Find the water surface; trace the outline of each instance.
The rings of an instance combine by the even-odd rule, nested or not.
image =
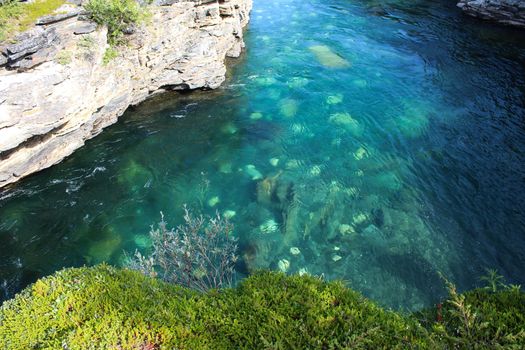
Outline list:
[[[159,220],[161,210],[171,225],[179,225],[184,202],[202,213],[226,212],[234,222],[241,249],[240,276],[260,268],[288,267],[288,273],[307,273],[346,280],[350,285],[385,306],[413,310],[436,302],[444,293],[439,271],[464,289],[475,287],[485,268],[497,268],[510,282],[525,284],[524,152],[525,148],[525,33],[464,18],[451,1],[438,1],[256,0],[246,37],[247,51],[241,59],[232,61],[228,80],[218,91],[163,95],[129,110],[116,125],[110,127],[61,164],[26,179],[0,193],[0,280],[3,299],[11,296],[27,284],[62,267],[107,262],[121,265],[124,251],[149,250],[148,227]]]

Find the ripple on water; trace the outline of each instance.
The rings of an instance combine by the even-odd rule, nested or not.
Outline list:
[[[62,267],[103,262],[122,264],[124,251],[150,250],[149,226],[159,221],[161,210],[171,227],[181,223],[183,204],[208,215],[221,211],[234,223],[240,249],[239,273],[244,274],[263,268],[342,279],[380,303],[396,308],[417,309],[435,302],[445,292],[437,272],[442,272],[462,288],[473,287],[484,267],[498,268],[513,283],[523,283],[525,214],[517,204],[525,200],[523,185],[525,135],[518,116],[525,114],[523,99],[523,35],[510,30],[481,25],[459,16],[453,4],[394,0],[366,2],[281,0],[257,2],[246,37],[248,49],[244,59],[231,67],[233,73],[225,88],[215,91],[157,97],[135,108],[61,164],[30,177],[0,194],[0,284],[4,299],[39,277]]]

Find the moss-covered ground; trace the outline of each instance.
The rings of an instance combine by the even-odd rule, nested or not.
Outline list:
[[[204,294],[161,282],[133,271],[117,269],[106,265],[91,268],[79,268],[62,270],[31,285],[13,299],[4,303],[0,310],[0,349],[351,349],[374,349],[509,348],[519,349],[524,347],[525,297],[523,292],[507,289],[496,292],[477,290],[455,297],[465,301],[460,308],[446,301],[438,318],[434,309],[412,315],[404,315],[384,309],[338,282],[327,283],[310,276],[287,276],[278,273],[264,272],[253,275],[234,288]],[[465,325],[461,312],[467,310],[469,334],[464,334]]]

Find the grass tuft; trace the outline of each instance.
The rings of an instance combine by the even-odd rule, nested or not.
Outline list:
[[[0,42],[12,39],[16,33],[23,32],[33,25],[39,17],[51,14],[65,2],[65,0],[36,0],[31,3],[21,3],[17,1],[11,1],[1,6],[0,7]]]

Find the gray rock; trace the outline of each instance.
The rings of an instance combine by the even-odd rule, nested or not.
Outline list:
[[[32,30],[24,33],[15,38],[18,42],[7,46],[6,50],[9,62],[13,62],[23,57],[36,52],[41,49],[50,45],[58,38],[55,28],[50,28],[45,30],[40,28],[35,28]]]
[[[46,25],[54,23],[68,19],[79,15],[82,11],[79,9],[75,9],[75,10],[65,13],[53,15],[48,15],[38,18],[36,22],[36,25]]]
[[[179,0],[154,0],[153,4],[159,6],[170,6],[175,3],[179,2]]]
[[[55,46],[49,46],[49,47],[42,49],[31,55],[17,61],[9,64],[9,68],[16,68],[19,72],[26,71],[39,65],[45,62],[53,60],[58,50]]]
[[[87,23],[83,23],[74,28],[74,34],[78,35],[87,34],[94,32],[97,28],[97,24],[96,23],[88,22]]]
[[[2,54],[0,54],[0,66],[2,66],[6,64],[8,62],[7,57]]]
[[[523,10],[525,7],[525,0],[459,0],[457,6],[462,9],[465,14],[483,19],[488,20],[502,24],[525,28],[525,13]]]
[[[182,1],[180,0],[155,0],[154,3],[155,5],[162,6],[170,6],[176,3],[178,3]]]

